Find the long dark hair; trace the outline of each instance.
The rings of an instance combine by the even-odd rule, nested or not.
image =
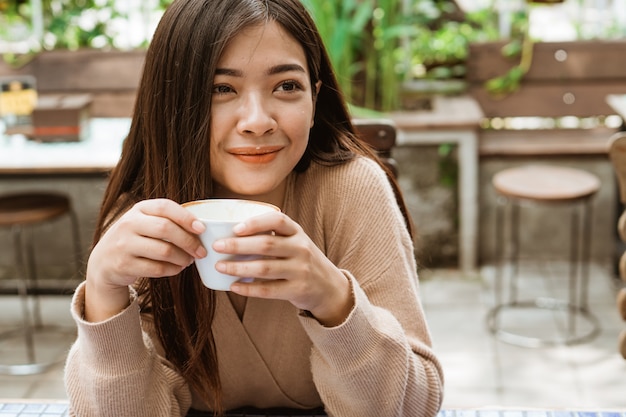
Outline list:
[[[213,193],[209,154],[211,92],[217,62],[228,42],[244,28],[276,21],[301,44],[307,57],[312,89],[321,80],[321,88],[316,98],[315,120],[305,154],[294,169],[304,172],[312,161],[327,164],[338,164],[352,159],[359,154],[378,159],[357,137],[321,38],[311,18],[299,0],[177,0],[172,3],[163,15],[148,49],[129,134],[124,144],[120,161],[112,173],[104,198],[94,239],[94,245],[112,221],[138,201],[151,198],[167,198],[180,202],[210,197]],[[175,365],[190,385],[217,413],[221,412],[221,394],[216,351],[211,326],[215,312],[215,293],[202,285],[195,268],[187,268],[176,277],[139,280],[137,285],[142,311],[152,313],[157,333],[166,351],[167,359]],[[399,196],[398,185],[391,181]],[[401,208],[407,213],[400,197]]]

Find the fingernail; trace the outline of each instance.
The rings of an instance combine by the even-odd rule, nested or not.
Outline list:
[[[204,225],[201,221],[197,220],[194,220],[192,224],[192,229],[197,232],[200,233],[204,231],[205,230],[205,226]]]
[[[196,249],[195,256],[196,254],[196,258],[204,258],[208,254],[206,249],[202,246],[200,246]]]
[[[225,272],[225,267],[224,263],[220,262],[217,262],[215,265],[215,269],[220,272]]]
[[[233,232],[236,233],[240,233],[244,231],[245,229],[245,223],[239,223],[233,227]]]
[[[213,243],[213,248],[218,251],[221,251],[225,249],[225,244],[223,240],[218,240]]]

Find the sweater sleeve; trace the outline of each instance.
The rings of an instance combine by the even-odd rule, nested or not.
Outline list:
[[[327,255],[350,279],[356,304],[345,322],[335,328],[326,328],[310,316],[301,315],[302,324],[313,343],[311,358],[313,379],[329,414],[336,417],[432,417],[439,411],[443,396],[443,373],[440,363],[432,350],[430,334],[419,298],[416,265],[412,243],[391,189],[384,175],[366,164],[364,172],[359,172],[349,188],[339,190],[344,201],[335,218],[329,220],[325,227],[334,231],[326,241]]]
[[[83,320],[84,304],[84,282],[77,289],[72,301],[71,312],[78,328],[78,336],[68,355],[65,370],[65,384],[71,408],[71,415],[85,417],[113,416],[122,417],[126,416],[133,417],[184,416],[191,405],[191,394],[187,384],[166,359],[159,355],[149,336],[142,328],[139,308],[134,291],[131,289],[132,300],[130,306],[112,318],[100,323],[91,323]]]

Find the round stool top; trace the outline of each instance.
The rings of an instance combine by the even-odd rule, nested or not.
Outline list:
[[[493,178],[492,183],[497,192],[508,197],[555,202],[582,199],[589,197],[596,193],[600,187],[600,181],[596,176],[583,170],[565,167],[537,165],[530,165],[506,169],[497,173]]]
[[[62,194],[42,192],[24,192],[12,194],[0,195],[0,226],[6,226],[36,223],[50,220],[68,212],[70,209],[70,201],[68,197]]]

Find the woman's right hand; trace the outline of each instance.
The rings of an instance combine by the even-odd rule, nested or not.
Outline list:
[[[125,213],[103,234],[91,253],[87,264],[85,297],[85,320],[95,322],[102,321],[122,311],[129,303],[129,287],[140,277],[162,277],[176,275],[193,262],[194,258],[204,257],[207,253],[197,235],[204,230],[204,225],[187,210],[175,202],[167,199],[154,199],[139,202]]]

